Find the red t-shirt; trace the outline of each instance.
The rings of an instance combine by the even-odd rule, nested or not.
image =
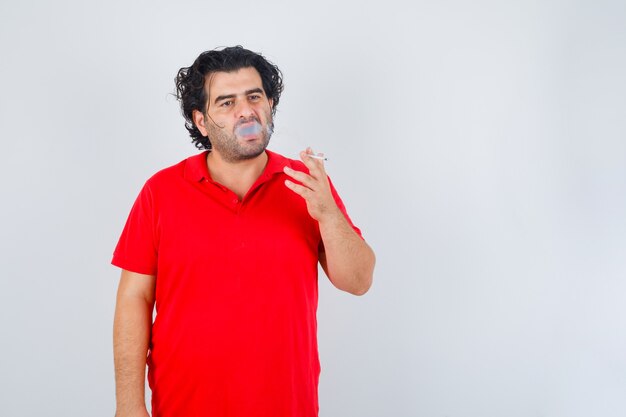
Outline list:
[[[156,174],[146,182],[133,207],[114,253],[112,264],[127,270],[156,276],[156,316],[153,324],[148,359],[148,379],[152,392],[152,417],[313,417],[318,415],[318,384],[320,369],[318,354],[316,313],[318,301],[317,275],[318,253],[321,242],[318,224],[308,213],[304,200],[285,186],[284,165],[307,173],[304,164],[268,151],[268,161],[264,171],[241,202],[231,190],[211,180],[206,163],[207,151],[191,157]],[[330,184],[337,204],[351,224],[339,196]]]

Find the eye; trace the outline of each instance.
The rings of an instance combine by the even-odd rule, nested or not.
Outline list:
[[[227,100],[229,101],[225,101],[220,104],[220,107],[228,107],[232,105],[233,103],[233,101],[231,100]]]
[[[250,95],[249,98],[252,101],[257,101],[261,99],[261,96],[258,94],[252,94],[254,95]]]

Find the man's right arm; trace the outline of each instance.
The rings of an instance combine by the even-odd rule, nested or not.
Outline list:
[[[152,314],[154,305],[156,277],[122,270],[117,296],[113,334],[115,372],[116,390],[116,417],[142,417],[149,416],[145,402],[145,379],[146,361],[152,325]]]

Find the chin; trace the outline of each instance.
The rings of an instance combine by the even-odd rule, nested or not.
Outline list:
[[[239,153],[239,159],[244,160],[254,159],[255,158],[261,155],[265,152],[266,146],[264,146],[261,148],[252,149],[244,150]]]

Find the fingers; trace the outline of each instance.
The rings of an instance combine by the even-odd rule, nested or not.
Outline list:
[[[312,158],[311,155],[322,156],[321,154],[314,154],[310,147],[300,153],[300,157],[307,168],[309,172],[304,172],[293,169],[287,166],[283,168],[284,173],[291,178],[284,181],[285,186],[304,199],[306,203],[308,211],[311,217],[319,221],[330,213],[333,206],[338,210],[331,191],[328,178],[325,171],[323,160],[319,158]]]
[[[314,189],[317,188],[315,179],[311,176],[303,172],[295,170],[285,165],[283,171],[288,175],[310,189]]]
[[[285,180],[285,184],[286,186],[297,194],[306,199],[310,197],[310,195],[313,191],[310,189],[304,186],[295,183],[289,180]]]
[[[323,154],[314,154],[312,149],[309,147],[304,151],[300,152],[300,156],[305,166],[309,169],[309,173],[307,173],[295,170],[287,166],[284,167],[283,171],[288,175],[305,186],[313,190],[317,189],[318,181],[324,179],[326,175],[324,167],[323,160],[311,157],[308,155],[313,155],[323,157]]]
[[[307,155],[314,155],[318,156],[323,157],[323,154],[314,154],[313,149],[309,147],[304,151],[300,152],[300,157],[303,162],[307,167],[311,175],[315,178],[319,178],[325,175],[324,163],[322,159],[313,158]]]

